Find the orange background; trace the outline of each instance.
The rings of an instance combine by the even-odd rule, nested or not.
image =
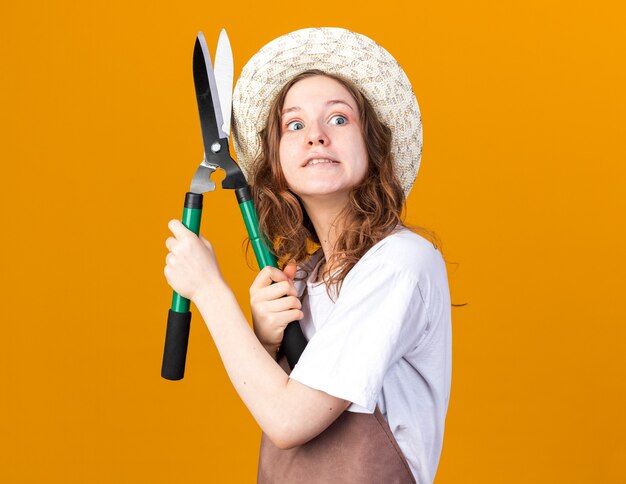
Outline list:
[[[626,118],[624,13],[615,2],[503,2],[487,1],[395,3],[287,2],[272,7],[256,2],[4,2],[0,8],[1,200],[1,283],[5,301],[1,316],[0,482],[129,483],[254,482],[260,431],[230,385],[208,331],[197,313],[194,317],[185,380],[174,383],[159,378],[170,290],[163,277],[167,220],[181,216],[183,197],[203,154],[190,65],[196,32],[203,30],[213,50],[220,27],[226,27],[233,45],[236,75],[249,57],[268,41],[288,31],[311,26],[344,26],[372,37],[394,54],[411,79],[423,113],[424,153],[419,177],[408,203],[408,222],[431,228],[441,237],[448,266],[453,302],[469,304],[453,310],[454,348],[453,387],[437,483],[626,483],[626,343],[624,291]],[[206,196],[202,233],[213,242],[224,273],[247,312],[247,288],[255,275],[246,265],[241,247],[245,231],[232,193],[219,191]]]

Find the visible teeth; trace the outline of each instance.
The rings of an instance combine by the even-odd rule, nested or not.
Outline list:
[[[313,159],[307,163],[307,166],[321,163],[335,163],[331,160],[327,159]]]

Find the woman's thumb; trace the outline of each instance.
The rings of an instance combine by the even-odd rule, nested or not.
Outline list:
[[[283,271],[288,278],[292,283],[295,276],[297,268],[295,261],[289,261],[291,262],[287,263],[283,269]]]
[[[211,248],[211,244],[203,235],[199,234],[199,238],[203,243],[206,247]]]

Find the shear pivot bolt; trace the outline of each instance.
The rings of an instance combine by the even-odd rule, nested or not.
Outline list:
[[[211,146],[211,150],[213,153],[217,153],[220,151],[221,147],[220,143],[218,142],[214,142]]]

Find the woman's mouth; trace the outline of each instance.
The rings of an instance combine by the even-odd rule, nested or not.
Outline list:
[[[309,161],[305,166],[309,166],[323,164],[335,164],[339,162],[337,162],[329,159],[321,158],[317,159],[317,158]]]

